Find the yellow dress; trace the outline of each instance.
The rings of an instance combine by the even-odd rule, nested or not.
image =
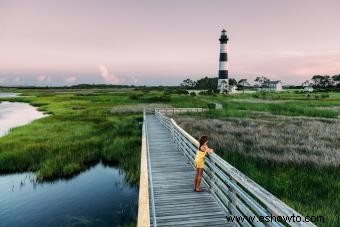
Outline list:
[[[194,164],[196,168],[204,168],[205,164],[205,157],[207,153],[205,150],[205,152],[198,150],[196,154]]]

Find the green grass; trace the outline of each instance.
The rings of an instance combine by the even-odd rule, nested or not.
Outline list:
[[[340,189],[340,168],[318,168],[314,166],[305,165],[283,164],[252,157],[234,152],[229,151],[225,148],[222,150],[218,148],[217,153],[227,161],[267,190],[305,216],[323,216],[326,223],[314,223],[319,226],[340,226],[340,219],[338,213],[340,209],[340,197],[339,193]]]
[[[340,97],[338,97],[337,93],[330,93],[329,98],[321,99],[306,99],[305,94],[285,93],[270,93],[263,96],[259,93],[254,93],[259,95],[259,98],[255,98],[253,94],[244,94],[229,96],[209,97],[201,96],[200,99],[207,101],[218,102],[222,104],[224,108],[214,113],[220,117],[250,117],[253,111],[270,113],[275,115],[296,116],[331,118],[337,118],[340,114],[339,110],[334,109],[320,108],[321,107],[340,107]],[[210,112],[208,116],[212,116]]]
[[[38,89],[34,90],[14,90],[23,94],[15,98],[3,98],[2,101],[26,102],[51,115],[45,118],[37,120],[30,124],[12,129],[8,135],[0,138],[0,173],[7,173],[31,171],[36,172],[39,181],[70,177],[101,161],[120,166],[125,170],[128,182],[138,186],[141,137],[141,131],[142,113],[126,113],[122,114],[110,112],[113,107],[118,106],[154,103],[178,106],[196,106],[200,104],[203,108],[206,104],[190,96],[180,95],[172,95],[169,100],[163,98],[165,94],[161,91],[141,91],[130,89],[120,89],[114,90],[110,89],[100,90],[95,89],[83,90]],[[137,94],[137,100],[130,94]]]
[[[113,106],[120,104],[132,103],[125,94],[113,94],[108,93],[98,94],[84,94],[80,93],[68,94],[61,94],[45,91],[26,92],[25,95],[36,95],[36,97],[23,97],[7,100],[28,102],[51,115],[47,117],[36,121],[31,124],[13,129],[8,135],[0,138],[0,173],[6,173],[32,171],[37,173],[38,180],[51,180],[63,177],[70,177],[86,169],[90,166],[100,161],[115,164],[125,169],[127,181],[137,186],[139,179],[139,169],[141,137],[141,128],[142,114],[121,115],[109,113]]]

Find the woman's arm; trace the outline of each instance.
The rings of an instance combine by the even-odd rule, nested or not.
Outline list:
[[[212,148],[208,148],[207,146],[207,150],[206,150],[208,154],[214,153],[214,150]]]
[[[200,149],[201,151],[206,152],[209,154],[214,152],[214,150],[210,148],[205,144],[206,145],[202,145]]]

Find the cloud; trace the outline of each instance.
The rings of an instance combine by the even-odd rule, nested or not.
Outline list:
[[[258,75],[263,75],[273,80],[281,80],[285,84],[300,84],[314,75],[318,74],[325,75],[325,74],[332,75],[340,73],[340,54],[336,53],[311,53],[295,51],[284,51],[277,55],[276,55],[269,59],[255,59],[251,62],[245,64],[240,60],[237,65],[230,68],[237,70],[242,75],[250,74],[249,79],[252,80]]]
[[[37,81],[41,83],[45,82],[46,83],[50,83],[52,81],[51,77],[44,75],[39,75],[41,76],[37,76],[36,79]]]
[[[77,79],[77,77],[73,76],[71,76],[65,79],[66,84],[67,83],[70,84],[74,83]]]
[[[135,84],[139,82],[139,79],[134,76],[131,76],[131,80],[133,84]]]
[[[43,75],[39,75],[41,76],[37,76],[36,79],[40,82],[45,81],[47,78],[47,76]]]
[[[290,50],[288,51],[284,51],[280,52],[280,55],[287,56],[306,56],[306,53],[298,51]]]
[[[113,84],[117,84],[121,81],[120,78],[108,70],[107,66],[106,66],[102,64],[101,63],[98,67],[100,71],[102,77],[106,83]]]
[[[13,82],[17,83],[21,81],[21,78],[19,77],[15,77],[13,80]]]
[[[5,83],[7,79],[3,77],[0,78],[0,83]]]
[[[292,72],[297,75],[301,75],[330,74],[336,74],[340,72],[340,54],[339,56],[333,55],[329,56],[317,55],[302,60],[298,67],[294,68]]]

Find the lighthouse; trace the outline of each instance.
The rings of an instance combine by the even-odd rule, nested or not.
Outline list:
[[[224,91],[228,91],[229,87],[228,78],[227,56],[227,44],[228,38],[226,34],[226,31],[223,29],[221,32],[221,36],[219,40],[220,42],[220,49],[219,64],[218,83],[218,89],[222,94]]]

